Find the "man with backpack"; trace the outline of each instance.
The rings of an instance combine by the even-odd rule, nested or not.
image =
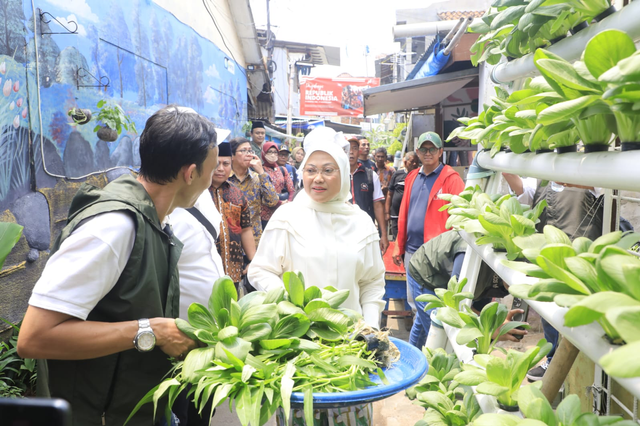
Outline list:
[[[386,222],[384,215],[384,196],[381,190],[380,182],[376,173],[370,168],[366,167],[358,161],[360,142],[356,137],[349,139],[350,147],[349,158],[351,177],[351,202],[357,205],[371,217],[377,224],[381,235],[380,246],[383,256],[389,245]]]

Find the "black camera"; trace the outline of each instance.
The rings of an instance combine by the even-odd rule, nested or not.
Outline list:
[[[2,425],[7,426],[71,426],[71,409],[70,404],[66,401],[61,399],[43,398],[0,398],[0,418]]]

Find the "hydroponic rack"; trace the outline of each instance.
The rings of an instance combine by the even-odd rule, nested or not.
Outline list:
[[[630,152],[609,151],[589,154],[575,153],[516,154],[501,152],[492,158],[488,152],[478,152],[477,157],[478,165],[495,173],[480,180],[467,181],[467,186],[479,184],[488,194],[499,192],[500,174],[504,172],[541,179],[594,187],[606,188],[605,199],[609,202],[605,207],[606,224],[610,224],[611,204],[613,197],[612,190],[640,191],[640,180],[631,177],[640,163],[640,151]],[[599,32],[610,29],[625,31],[637,44],[640,39],[640,0],[630,3],[600,22],[591,25],[586,29],[551,46],[548,50],[570,62],[579,58],[587,42]],[[601,357],[617,348],[605,340],[602,328],[596,323],[580,327],[570,328],[564,327],[564,314],[567,309],[558,307],[555,303],[526,301],[575,346],[594,362],[599,370],[598,362]],[[494,253],[490,246],[476,246],[474,237],[464,234],[463,237],[469,245],[462,272],[469,280],[465,290],[473,292],[481,260],[485,261],[509,284],[533,284],[536,280],[508,268],[501,263],[506,256],[500,253]],[[529,54],[522,58],[481,69],[480,92],[480,104],[486,103],[482,94],[489,94],[495,84],[509,84],[512,89],[518,87],[525,77],[539,75],[533,61],[533,55]],[[450,345],[460,360],[467,361],[472,359],[471,349],[456,344],[455,340],[458,330],[444,325]],[[636,407],[640,392],[640,379],[614,379],[635,397],[633,413],[618,401],[619,405],[636,419]],[[491,403],[486,396],[475,394],[484,412],[500,412],[495,401]],[[611,389],[605,390],[607,400],[611,400]]]

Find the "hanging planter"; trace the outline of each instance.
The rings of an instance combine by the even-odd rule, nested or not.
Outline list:
[[[117,140],[118,136],[118,132],[110,127],[105,125],[106,126],[98,126],[100,130],[97,130],[97,134],[98,138],[104,141],[108,142],[112,142]]]
[[[100,111],[96,119],[102,123],[98,125],[93,129],[97,134],[98,138],[107,142],[112,142],[116,140],[121,133],[123,129],[136,133],[135,123],[131,121],[129,117],[125,114],[123,109],[118,104],[108,105],[106,101],[102,100],[98,102],[97,106],[100,110]]]
[[[71,125],[83,125],[88,123],[92,118],[92,114],[91,110],[87,109],[71,108],[67,113],[72,119],[74,123]]]

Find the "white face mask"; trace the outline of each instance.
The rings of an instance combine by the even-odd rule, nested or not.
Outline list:
[[[276,162],[278,158],[278,154],[276,153],[269,153],[265,155],[265,160],[269,162],[270,163],[274,163]]]

